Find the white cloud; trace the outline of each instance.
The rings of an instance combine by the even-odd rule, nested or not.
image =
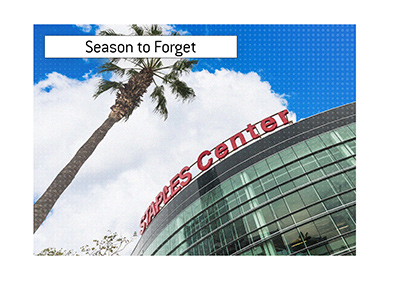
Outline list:
[[[75,25],[78,26],[82,31],[87,33],[91,31],[92,29],[92,25],[88,24],[79,24]]]
[[[205,71],[191,73],[183,78],[196,92],[197,98],[189,104],[179,102],[167,91],[169,117],[166,122],[153,113],[154,106],[146,96],[141,107],[135,111],[127,122],[121,122],[116,124],[84,165],[75,179],[56,204],[52,213],[35,234],[35,253],[47,247],[68,248],[76,249],[104,235],[108,230],[115,231],[125,236],[131,236],[135,230],[139,233],[139,219],[149,204],[163,187],[183,166],[192,164],[203,150],[212,148],[245,127],[287,107],[286,99],[272,92],[268,82],[262,82],[256,73],[245,74],[222,69],[212,73]],[[107,116],[114,100],[113,96],[105,94],[94,100],[90,96],[94,93],[98,78],[90,77],[83,81],[74,80],[53,72],[44,80],[35,85],[35,196],[41,195],[56,175]],[[295,121],[295,113],[290,115]],[[133,249],[127,249],[127,255]]]

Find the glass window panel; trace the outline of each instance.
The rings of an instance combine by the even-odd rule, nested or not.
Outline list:
[[[280,228],[281,230],[294,224],[293,219],[289,216],[286,217],[278,221],[278,223],[280,226]]]
[[[250,203],[251,202],[246,202],[248,203],[243,204],[241,207],[243,211],[239,212],[242,213],[249,211],[252,207]]]
[[[314,184],[314,186],[318,193],[321,198],[323,199],[327,197],[331,196],[335,194],[334,190],[332,186],[328,180],[325,180]]]
[[[314,171],[307,174],[310,180],[313,181],[318,179],[324,176],[324,172],[323,174],[322,170],[319,169],[319,170]]]
[[[245,207],[243,206],[239,208],[237,208],[231,211],[231,217],[234,218],[238,216],[242,213],[241,208]],[[247,204],[247,209],[248,209],[250,208]]]
[[[218,210],[214,210],[213,212],[210,208],[210,210],[208,210],[208,214],[207,217],[209,221],[214,220],[219,214]],[[232,208],[234,207],[233,205]],[[231,207],[230,205],[229,207]]]
[[[219,210],[219,211],[223,212],[228,210],[227,207],[227,201],[223,199],[224,200],[220,200],[216,205]]]
[[[340,169],[337,164],[332,164],[328,166],[327,166],[322,169],[325,174],[327,175],[331,174],[340,170]]]
[[[298,193],[293,193],[285,197],[285,200],[291,212],[294,212],[303,207],[304,207],[304,204]]]
[[[344,238],[349,248],[350,248],[356,245],[356,235],[357,234],[354,233],[344,236]]]
[[[285,193],[294,189],[295,187],[294,183],[289,181],[290,182],[288,182],[284,184],[279,187],[281,192],[284,193]]]
[[[292,179],[302,174],[304,174],[304,171],[300,163],[301,162],[296,161],[286,166],[287,171]]]
[[[320,218],[314,222],[319,232],[321,237],[325,240],[333,237],[338,235],[339,234],[337,230],[330,217],[329,216],[325,216],[325,217]]]
[[[343,141],[353,138],[354,138],[354,135],[352,131],[346,126],[343,127],[338,129],[334,131],[339,138]]]
[[[217,197],[221,196],[222,198],[222,195],[226,195],[233,191],[233,187],[232,184],[231,179],[229,179],[220,184],[221,191],[219,195],[217,192],[216,195]]]
[[[335,161],[333,157],[330,153],[329,151],[325,150],[322,151],[315,154],[314,155],[318,162],[321,166],[324,166],[330,163]]]
[[[278,154],[276,154],[267,158],[267,162],[271,170],[273,170],[283,165],[283,163]]]
[[[247,236],[246,234],[244,237],[243,235],[243,237],[239,239],[240,248],[242,249],[247,246],[250,245],[251,242],[250,241],[248,237]]]
[[[305,175],[303,176],[302,176],[298,178],[293,180],[294,185],[297,187],[307,184],[309,182],[310,182],[309,178]]]
[[[276,222],[271,224],[270,224],[266,227],[268,228],[268,232],[272,235],[274,233],[278,232],[279,229],[277,224]]]
[[[356,154],[356,141],[354,140],[350,141],[345,143],[346,148],[347,147],[351,154]]]
[[[232,228],[232,224],[229,225],[223,228],[224,236],[225,234],[226,243],[228,243],[234,240],[235,237],[236,239],[236,236],[233,229]]]
[[[260,177],[270,171],[269,167],[266,161],[264,160],[261,161],[254,165],[255,170],[258,175],[258,177]]]
[[[235,242],[227,246],[228,250],[228,255],[230,255],[234,253],[239,250],[239,245],[237,241],[235,241]]]
[[[353,170],[347,171],[346,174],[347,176],[350,180],[354,188],[356,185],[356,171],[354,168]]]
[[[235,227],[236,231],[239,237],[240,236],[246,234],[246,231],[244,223],[242,219],[239,219],[237,220],[233,223]]]
[[[278,187],[276,188],[275,188],[270,191],[265,195],[267,195],[269,200],[270,200],[280,195],[281,195],[281,194]]]
[[[325,245],[323,245],[318,247],[317,247],[309,250],[309,251],[311,255],[328,255],[329,253],[329,252]]]
[[[297,144],[292,147],[298,158],[303,157],[311,153],[311,150],[310,150],[305,142],[300,142],[302,143]]]
[[[356,222],[356,208],[357,207],[353,206],[347,209],[350,215],[354,222]]]
[[[347,178],[342,174],[340,174],[330,178],[329,180],[335,188],[338,193],[351,189],[352,187],[349,182]]]
[[[273,244],[274,248],[274,254],[279,255],[287,255],[289,254],[284,242],[283,243],[282,237],[278,235],[279,236],[277,236],[271,240]]]
[[[253,243],[258,241],[262,238],[261,237],[259,233],[259,231],[255,231],[248,235],[249,238]]]
[[[334,253],[342,251],[346,249],[347,249],[346,243],[344,242],[343,238],[339,237],[341,238],[335,239],[331,241],[327,244],[327,247],[331,253]]]
[[[271,210],[269,205],[266,205],[258,210],[258,211],[261,215],[265,223],[267,223],[267,224],[275,219],[275,218]]]
[[[274,178],[272,174],[270,174],[266,176],[261,178],[260,181],[265,191],[266,190],[271,189],[271,188],[276,186],[276,183]]]
[[[244,185],[245,182],[243,177],[241,173],[237,174],[232,177],[231,176],[231,181],[234,189],[240,188],[240,187]]]
[[[344,160],[339,162],[340,167],[344,169],[345,168],[349,167],[356,166],[356,159],[353,157],[349,157],[351,158],[348,158]]]
[[[227,205],[228,203],[229,208],[233,208],[238,205],[237,198],[237,192],[232,194],[231,194],[224,199],[219,202],[219,206],[214,206],[210,207],[209,211],[216,212],[214,211],[218,211],[219,207],[226,203]]]
[[[307,249],[304,250],[296,253],[295,256],[309,256],[310,255]]]
[[[289,180],[290,179],[289,175],[284,167],[282,168],[277,170],[273,172],[274,177],[277,183],[280,184]]]
[[[330,146],[340,142],[339,138],[337,136],[334,132],[329,132],[319,135],[319,136],[325,144],[326,146]]]
[[[285,203],[283,199],[283,198],[280,199],[272,203],[271,202],[271,206],[277,218],[281,217],[289,213],[289,212]]]
[[[283,236],[286,242],[287,248],[290,249],[291,254],[292,253],[302,249],[306,247],[305,246],[296,228],[292,230],[283,234]]]
[[[339,206],[342,205],[342,204],[338,198],[337,197],[333,197],[335,198],[332,198],[323,202],[327,210],[329,210]]]
[[[320,241],[320,236],[318,231],[313,222],[309,222],[311,223],[308,223],[299,227],[298,226],[299,233],[304,242],[305,242],[307,246],[310,246]]]
[[[286,164],[297,159],[297,158],[294,152],[291,148],[289,148],[284,150],[280,152],[279,153],[279,154],[281,158],[284,163],[285,164]]]
[[[248,186],[248,189],[250,193],[251,193],[253,197],[262,193],[264,193],[264,191],[259,180],[258,180],[254,182]]]
[[[348,125],[349,129],[353,132],[354,135],[356,135],[356,123],[351,123],[353,124]]]
[[[317,204],[312,206],[308,208],[307,209],[310,215],[310,216],[314,216],[323,212],[325,212],[326,209],[325,208],[322,203],[317,203]]]
[[[223,240],[222,242],[219,234],[219,232],[217,232],[212,235],[213,241],[213,242],[215,249],[219,249],[223,244]]]
[[[244,183],[248,183],[258,177],[257,176],[256,172],[253,166],[251,166],[245,170],[241,173],[243,178]]]
[[[257,224],[255,220],[255,217],[253,213],[251,213],[247,215],[243,218],[246,223],[247,221],[248,232],[249,232],[257,228]]]
[[[329,148],[329,150],[336,160],[339,160],[348,157],[352,155],[348,149],[344,146],[343,145],[339,145],[337,146],[336,146]]]
[[[317,162],[314,157],[315,156],[311,156],[313,155],[306,157],[300,160],[301,163],[305,171],[308,172],[313,170],[319,167],[318,163]]]
[[[301,211],[300,211],[293,214],[292,215],[296,223],[300,222],[310,217],[310,216],[307,210],[306,209]]]
[[[298,191],[305,205],[309,205],[317,201],[319,201],[319,198],[313,186],[309,186],[305,188]]]
[[[267,201],[268,200],[266,195],[262,195],[260,196],[259,196],[253,200],[253,204],[256,206],[260,205]],[[255,203],[256,202],[258,203]]]
[[[265,255],[265,253],[264,249],[260,246],[257,246],[252,249],[254,257],[255,256],[260,256]]]
[[[312,152],[315,152],[324,148],[325,148],[325,145],[319,137],[315,137],[306,141],[307,145],[308,145]]]
[[[240,203],[244,202],[248,200],[249,196],[247,189],[248,188],[243,188],[235,192],[236,195],[238,199],[239,203]]]
[[[219,225],[222,225],[227,222],[231,219],[231,215],[232,214],[228,213],[224,215],[219,218]]]
[[[253,256],[253,252],[252,249],[250,249],[240,254],[242,256]]]
[[[340,196],[340,198],[344,204],[351,202],[356,201],[356,193],[353,191],[349,191],[351,192],[348,192]]]
[[[356,227],[354,223],[350,217],[346,210],[344,210],[331,214],[331,216],[336,225],[336,226],[341,233],[350,232],[348,231],[355,230]]]

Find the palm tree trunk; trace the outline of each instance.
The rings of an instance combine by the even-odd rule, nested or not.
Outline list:
[[[34,205],[34,234],[45,219],[60,196],[69,185],[85,162],[91,155],[113,125],[120,120],[120,117],[114,116],[112,111],[110,115],[103,123],[91,136],[78,151],[69,163],[63,168],[40,198],[38,199]]]

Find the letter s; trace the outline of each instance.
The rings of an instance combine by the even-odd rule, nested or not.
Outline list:
[[[86,41],[86,46],[90,48],[89,52],[87,49],[86,51],[87,53],[91,53],[93,51],[93,47],[92,47],[88,44],[93,42],[91,40],[87,40],[89,41]]]
[[[190,182],[192,178],[192,174],[189,172],[190,168],[186,166],[180,171],[179,176],[181,180],[187,179],[185,180],[187,181],[181,181],[180,184],[183,187],[190,183]]]

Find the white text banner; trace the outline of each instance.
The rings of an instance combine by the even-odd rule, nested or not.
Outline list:
[[[48,58],[237,58],[237,36],[45,36],[45,57]]]

